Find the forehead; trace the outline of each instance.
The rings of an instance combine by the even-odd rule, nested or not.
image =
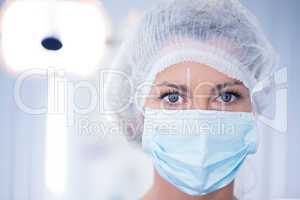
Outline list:
[[[193,62],[183,62],[171,66],[167,68],[163,71],[157,74],[157,76],[155,82],[157,84],[167,81],[179,84],[188,84],[188,83],[193,87],[197,86],[199,84],[211,85],[213,86],[219,84],[241,82],[237,80],[232,78],[231,78],[225,74],[222,73],[218,71],[211,67],[204,64]]]

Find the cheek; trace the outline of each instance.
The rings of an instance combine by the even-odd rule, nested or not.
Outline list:
[[[160,104],[158,97],[159,97],[159,92],[155,90],[157,89],[153,88],[152,88],[149,94],[145,99],[145,102],[144,107],[155,108],[159,108]]]
[[[244,97],[237,105],[239,110],[243,112],[251,112],[252,110],[252,105],[251,101],[250,96],[246,96],[248,97]]]
[[[250,98],[249,99],[248,97],[247,102],[245,106],[246,110],[244,111],[248,112],[252,112],[253,111],[252,106],[252,104]]]
[[[236,104],[234,104],[229,108],[233,111],[240,112],[250,112],[252,111],[252,107],[251,102],[249,98],[245,99]]]
[[[242,112],[250,112],[252,111],[251,104],[251,103],[247,101],[248,102],[244,102],[235,106],[233,106],[234,111],[233,109],[233,111]]]
[[[144,105],[145,107],[152,108],[159,108],[160,106],[159,102],[152,99],[147,99]]]
[[[235,112],[250,112],[252,111],[252,107],[251,102],[249,98],[244,98],[235,103],[228,104],[219,102],[213,102],[210,104],[210,108],[214,110],[230,111]]]

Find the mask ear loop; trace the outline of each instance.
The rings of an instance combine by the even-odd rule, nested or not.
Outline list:
[[[269,89],[270,91],[268,95],[269,98],[267,103],[272,105],[271,109],[272,113],[272,114],[271,118],[265,115],[260,115],[259,117],[259,121],[260,121],[278,133],[282,133],[280,134],[286,133],[287,129],[287,68],[282,68],[274,72],[270,78],[271,83],[269,85]],[[273,100],[273,105],[272,103]]]
[[[270,98],[275,94],[274,89],[276,84],[275,83],[275,75],[273,72],[271,75],[260,81],[256,84],[250,93],[250,97],[253,108],[253,112],[256,119],[261,115],[262,115],[262,111],[267,107],[266,103],[269,103],[271,99]],[[265,91],[264,93],[267,95],[263,97],[266,98],[263,102],[257,102],[257,99],[255,99],[255,94],[259,94],[257,93]],[[258,105],[261,104],[265,104],[261,106]],[[266,92],[266,91],[270,91],[268,92]]]
[[[259,83],[259,84],[252,92],[251,97],[254,107],[255,116],[256,120],[270,128],[276,132],[282,134],[286,132],[287,128],[287,72],[286,68],[282,68],[272,73],[267,79],[266,79]],[[257,99],[255,96],[257,92]]]
[[[261,133],[262,131],[259,125],[261,121],[260,119],[261,113],[260,113],[264,108],[265,107],[260,107],[259,104],[255,98],[255,94],[264,90],[267,88],[271,88],[271,92],[275,91],[272,89],[274,85],[274,74],[271,74],[271,75],[261,81],[257,83],[251,91],[250,93],[250,97],[252,106],[252,112],[254,117],[255,123],[256,132],[257,142],[257,150],[259,146],[261,139]],[[272,94],[268,94],[270,95],[267,95],[268,99],[271,97],[272,97]],[[267,101],[268,103],[269,101],[267,99]]]

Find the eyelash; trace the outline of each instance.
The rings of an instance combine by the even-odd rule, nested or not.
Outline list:
[[[181,94],[180,92],[176,90],[171,90],[171,89],[166,92],[163,92],[161,95],[160,93],[159,100],[164,100],[164,98],[168,97],[170,95],[177,95],[182,98],[184,98],[182,99],[186,98],[186,95]],[[166,102],[171,105],[176,105],[176,103]]]
[[[241,100],[243,96],[242,95],[240,92],[236,91],[233,89],[228,89],[227,91],[223,91],[219,92],[218,96],[215,98],[215,100],[221,97],[223,96],[221,95],[228,94],[229,94],[235,97],[237,99],[233,102],[222,102],[228,105],[232,104],[237,103],[237,101]]]
[[[229,89],[226,91],[222,91],[213,99],[215,100],[219,98],[226,93],[227,94],[233,95],[236,99],[234,102],[223,102],[228,105],[236,103],[239,100],[243,98],[242,94],[240,92],[236,91],[233,89]],[[181,94],[179,91],[170,89],[170,90],[167,91],[162,93],[159,97],[159,100],[163,100],[170,95],[177,95],[182,98],[186,98],[186,95]],[[171,105],[176,105],[176,103],[166,102]]]

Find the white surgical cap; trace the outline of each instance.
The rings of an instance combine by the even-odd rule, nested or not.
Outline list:
[[[264,108],[272,90],[274,69],[277,62],[277,55],[263,33],[255,17],[237,0],[173,0],[164,1],[148,12],[134,32],[123,45],[114,64],[115,73],[111,75],[106,88],[106,100],[111,110],[118,111],[116,117],[126,123],[125,134],[134,140],[140,141],[143,127],[143,110],[139,105],[143,105],[144,99],[136,101],[136,92],[141,89],[141,85],[145,82],[149,83],[153,82],[157,73],[177,63],[188,61],[198,62],[209,66],[231,77],[241,81],[249,88],[254,109],[259,112]],[[144,95],[148,95],[149,89],[142,89]]]

